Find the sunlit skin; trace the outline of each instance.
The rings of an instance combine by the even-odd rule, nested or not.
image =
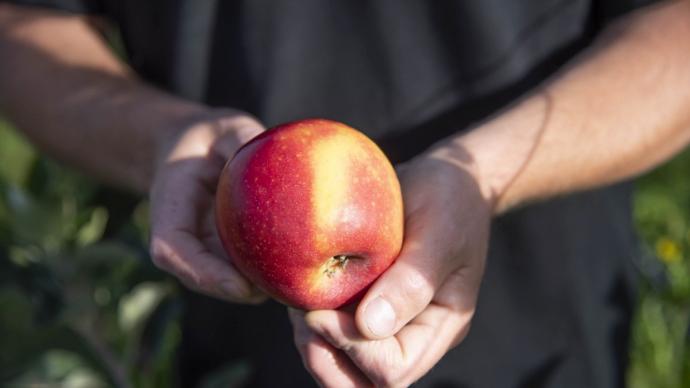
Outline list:
[[[607,184],[642,173],[674,155],[690,142],[690,1],[668,1],[624,17],[610,26],[594,45],[530,95],[463,135],[452,136],[407,164],[400,174],[407,212],[405,241],[401,256],[372,284],[353,315],[341,310],[292,311],[297,346],[309,371],[322,386],[359,387],[375,383],[381,386],[405,386],[425,375],[448,349],[458,344],[468,331],[481,278],[490,217],[522,203]],[[255,303],[264,299],[224,256],[212,224],[213,191],[224,162],[243,144],[264,127],[244,112],[220,112],[149,87],[112,54],[86,17],[66,13],[0,4],[0,109],[34,142],[53,157],[105,181],[151,195],[151,250],[153,262],[196,291],[237,303]],[[394,313],[388,315],[387,330],[370,331],[370,308],[379,296],[391,302]]]
[[[217,193],[217,222],[220,238],[237,268],[264,291],[285,304],[304,309],[337,308],[353,300],[394,261],[400,250],[403,234],[403,209],[400,187],[393,167],[377,146],[363,134],[343,124],[327,120],[311,119],[281,125],[264,133],[243,147],[228,164],[221,175]]]

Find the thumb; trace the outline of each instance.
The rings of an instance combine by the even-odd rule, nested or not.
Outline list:
[[[359,330],[365,337],[372,339],[380,339],[392,336],[427,307],[446,277],[454,268],[454,260],[438,248],[440,242],[424,241],[432,239],[422,236],[416,237],[414,233],[409,233],[399,257],[389,269],[374,283],[358,306],[356,314],[356,323]]]

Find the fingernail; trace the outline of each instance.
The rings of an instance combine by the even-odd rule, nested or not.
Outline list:
[[[364,313],[365,315],[365,321],[368,328],[373,334],[380,337],[384,337],[390,335],[393,330],[394,330],[396,321],[396,314],[390,303],[381,297],[378,297],[370,302],[367,306]]]

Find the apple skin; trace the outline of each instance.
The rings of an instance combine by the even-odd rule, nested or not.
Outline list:
[[[332,309],[346,305],[365,292],[368,287],[397,257],[402,246],[404,217],[400,185],[393,167],[377,145],[360,132],[341,123],[322,119],[308,119],[280,125],[258,136],[238,150],[222,171],[216,194],[216,223],[221,240],[235,267],[264,292],[286,305],[305,310]]]

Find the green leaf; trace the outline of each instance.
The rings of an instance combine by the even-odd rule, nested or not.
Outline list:
[[[0,317],[0,333],[12,336],[2,340],[3,347],[0,353],[0,381],[5,381],[19,377],[37,362],[49,351],[57,349],[65,350],[77,354],[90,369],[105,377],[111,384],[117,380],[109,364],[112,360],[106,360],[88,339],[66,322],[50,322],[40,323],[32,319],[33,311],[31,303],[28,297],[14,288],[0,289],[0,309],[3,313]]]
[[[169,287],[164,283],[145,282],[136,286],[131,292],[120,300],[118,320],[121,329],[126,332],[131,331],[141,326],[159,303],[166,295],[169,291]]]
[[[70,234],[74,227],[73,223],[64,217],[61,204],[47,201],[40,201],[18,187],[10,186],[6,193],[7,204],[10,210],[10,220],[9,227],[15,243],[31,245],[37,244],[47,251],[54,252],[64,245],[66,236]]]
[[[29,174],[31,166],[35,158],[35,153],[33,149],[25,139],[12,129],[7,122],[0,120],[0,178],[8,182],[21,187],[25,184]]]
[[[130,343],[130,357],[134,380],[140,388],[151,387],[172,386],[176,373],[174,369],[176,353],[181,339],[180,319],[182,312],[181,301],[173,293],[161,301],[146,321],[138,338],[132,338],[134,342]]]
[[[102,207],[96,207],[91,214],[89,221],[84,224],[77,232],[76,237],[77,246],[82,247],[92,244],[101,239],[108,220],[108,213],[106,209]]]
[[[14,387],[55,386],[75,388],[94,388],[107,387],[106,383],[89,365],[81,356],[73,352],[61,350],[49,350],[40,357],[18,376],[7,383],[8,388]]]

